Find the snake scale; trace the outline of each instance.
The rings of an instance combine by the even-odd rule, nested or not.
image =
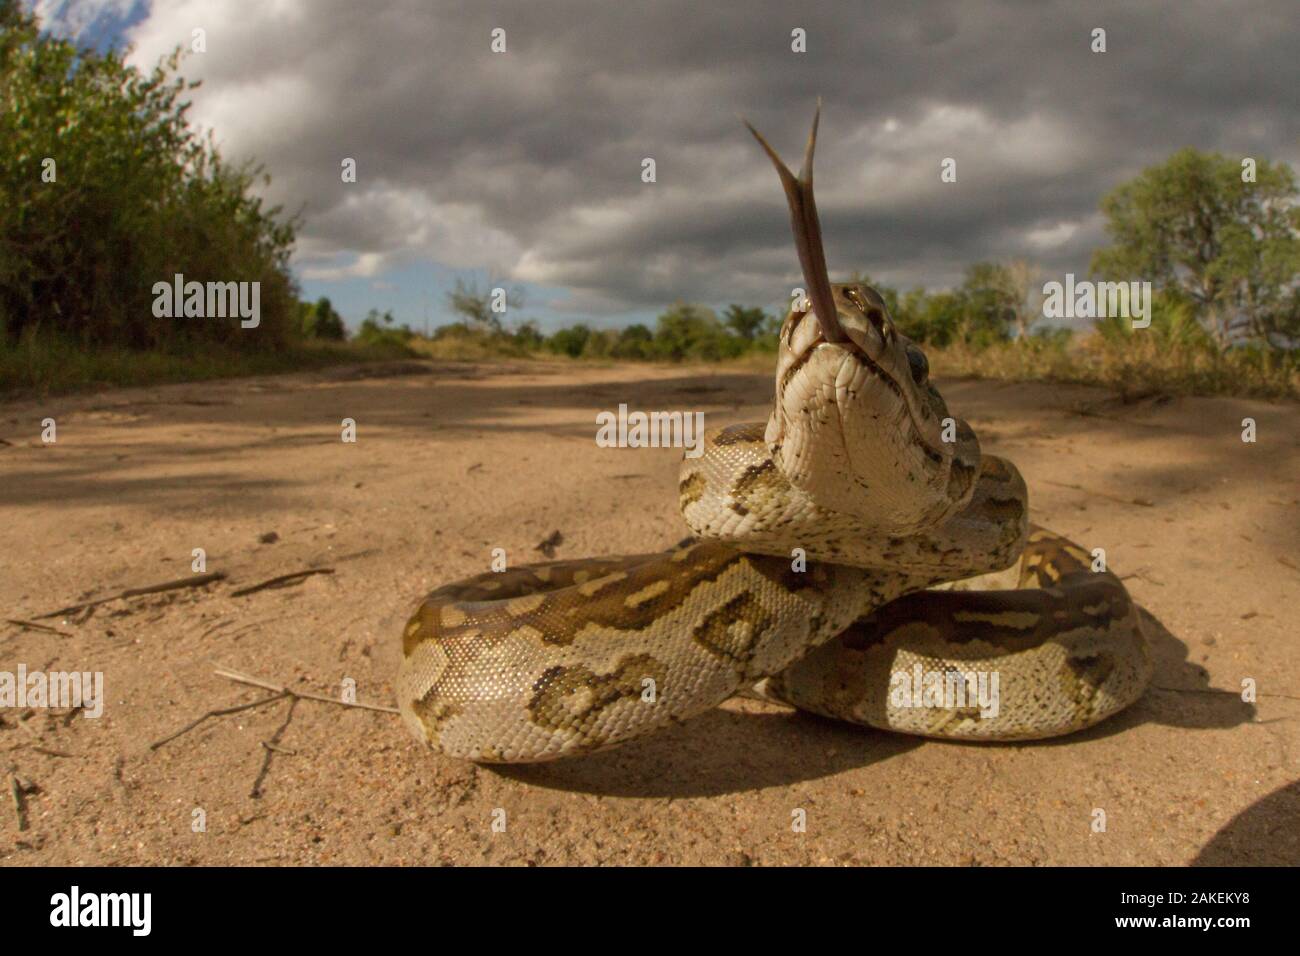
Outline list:
[[[702,456],[682,460],[678,503],[694,537],[665,553],[548,562],[484,574],[437,588],[421,602],[406,627],[396,695],[404,720],[418,738],[447,755],[483,762],[540,762],[610,748],[706,711],[737,693],[757,695],[837,719],[924,736],[995,741],[1047,738],[1090,726],[1134,702],[1148,685],[1152,662],[1135,607],[1115,574],[1093,570],[1090,553],[1050,531],[1029,525],[1026,487],[1014,464],[982,453],[972,428],[950,415],[921,350],[896,329],[882,298],[867,285],[829,282],[812,188],[816,117],[798,177],[751,126],[784,185],[807,291],[784,320],[779,339],[774,408],[768,421],[711,430]]]

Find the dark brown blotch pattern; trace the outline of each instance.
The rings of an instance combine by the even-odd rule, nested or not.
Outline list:
[[[692,473],[679,482],[679,510],[684,510],[689,506],[699,501],[703,496],[707,488],[707,480],[701,473]]]
[[[736,513],[743,516],[758,508],[762,500],[770,501],[788,485],[780,474],[774,462],[769,458],[759,464],[746,467],[733,486],[731,508]]]
[[[598,674],[585,665],[551,666],[534,682],[532,695],[527,706],[532,723],[548,730],[575,734],[580,741],[598,744],[602,742],[593,736],[598,726],[601,713],[621,701],[634,701],[640,706],[652,707],[657,705],[643,700],[644,682],[649,677],[655,684],[657,703],[665,689],[668,668],[651,654],[635,654],[622,659],[609,674]]]
[[[756,643],[773,624],[773,618],[752,594],[745,592],[734,597],[717,609],[707,614],[692,632],[692,639],[711,654],[741,669],[752,659]]]
[[[963,644],[976,640],[986,641],[1006,654],[1034,649],[1062,632],[1085,628],[1100,632],[1130,614],[1131,602],[1123,585],[1112,573],[1092,573],[1066,550],[1064,539],[1040,529],[1031,536],[1021,559],[1020,588],[1001,591],[917,591],[890,602],[844,631],[837,640],[850,649],[861,650],[887,642],[893,633],[909,623],[925,623],[943,635],[948,643]]]

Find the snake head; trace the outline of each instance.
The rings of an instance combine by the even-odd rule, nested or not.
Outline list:
[[[920,347],[898,331],[879,292],[862,283],[832,284],[829,280],[813,190],[813,161],[820,110],[819,102],[799,175],[794,175],[758,131],[746,124],[777,170],[787,197],[796,247],[807,290],[806,301],[787,315],[781,330],[776,382],[776,403],[765,437],[775,462],[791,483],[812,495],[821,506],[859,516],[892,533],[912,533],[937,524],[959,511],[971,499],[979,466],[979,446],[968,424],[950,416],[942,396],[929,381],[928,361]]]

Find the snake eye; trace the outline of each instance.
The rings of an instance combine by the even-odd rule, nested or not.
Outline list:
[[[928,360],[922,351],[914,345],[908,344],[905,349],[912,378],[917,385],[923,385],[927,381],[929,372]]]

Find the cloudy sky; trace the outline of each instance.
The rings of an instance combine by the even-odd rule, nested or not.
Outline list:
[[[188,56],[182,72],[203,81],[191,116],[214,131],[227,157],[256,157],[274,176],[268,197],[304,215],[295,264],[306,297],[328,295],[354,323],[372,305],[416,326],[447,321],[444,293],[456,277],[501,279],[525,288],[525,308],[514,318],[537,317],[545,328],[580,319],[606,327],[646,320],[671,301],[782,305],[799,276],[777,176],[737,119],[743,113],[796,165],[817,95],[824,101],[817,169],[817,193],[832,276],[861,270],[892,285],[946,287],[974,260],[1027,256],[1051,274],[1085,273],[1090,251],[1104,240],[1097,202],[1110,188],[1184,145],[1300,164],[1300,13],[1295,0],[1142,2],[972,2],[862,3],[551,0],[393,0],[35,0],[48,27],[96,44],[129,43],[144,68],[203,29],[208,50]],[[342,158],[356,158],[358,182],[340,182]],[[940,182],[943,159],[956,159],[957,182]],[[1091,52],[1095,28],[1106,30],[1106,53]],[[641,181],[645,158],[655,159],[657,182]],[[795,29],[806,31],[806,53],[791,50]],[[490,49],[497,28],[505,30],[505,53]]]

